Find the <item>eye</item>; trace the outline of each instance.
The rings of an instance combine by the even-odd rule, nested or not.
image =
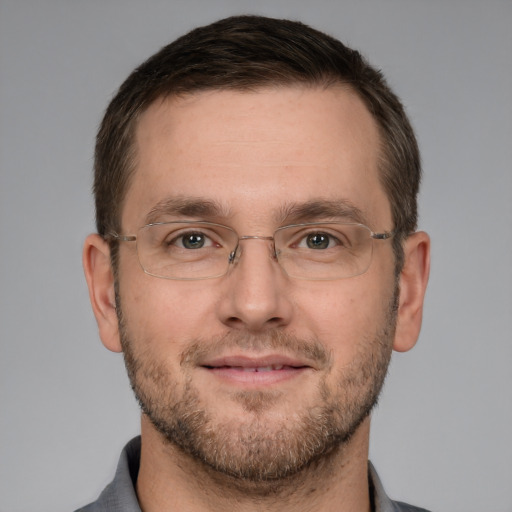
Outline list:
[[[331,248],[340,245],[339,239],[335,237],[331,234],[324,232],[313,232],[306,235],[301,239],[297,245],[298,248],[306,248],[316,250],[322,250]]]
[[[214,245],[213,241],[206,235],[201,232],[187,232],[175,237],[167,243],[169,246],[173,245],[185,249],[191,249],[191,250],[204,248],[205,247],[210,247]]]
[[[308,248],[313,249],[326,249],[330,246],[332,241],[332,237],[325,233],[314,233],[309,235],[305,238],[305,242]]]

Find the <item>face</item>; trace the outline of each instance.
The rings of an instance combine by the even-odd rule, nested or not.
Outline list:
[[[352,278],[327,281],[311,281],[288,277],[272,255],[268,239],[241,240],[241,255],[224,277],[193,281],[166,280],[147,275],[140,268],[134,243],[120,243],[117,305],[123,349],[132,385],[151,424],[174,446],[224,473],[255,481],[281,478],[295,473],[347,441],[372,409],[385,375],[393,342],[396,292],[392,246],[389,241],[375,242],[372,264],[366,273]],[[279,227],[299,222],[362,221],[375,232],[392,230],[390,206],[378,178],[379,136],[374,120],[356,95],[345,89],[282,88],[248,93],[216,91],[157,102],[141,117],[136,134],[137,166],[123,206],[122,233],[133,234],[149,221],[195,220],[215,222],[232,227],[241,236],[271,236]]]

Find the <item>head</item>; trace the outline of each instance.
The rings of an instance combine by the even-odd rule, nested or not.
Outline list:
[[[371,66],[357,51],[349,48],[336,39],[298,22],[250,16],[228,18],[194,30],[166,46],[133,71],[121,87],[107,109],[97,137],[94,188],[96,203],[97,231],[101,235],[120,231],[120,214],[124,204],[124,198],[137,162],[137,156],[134,146],[134,137],[140,116],[153,103],[159,99],[215,90],[252,91],[267,87],[300,85],[304,87],[325,88],[341,85],[352,89],[364,103],[376,122],[380,135],[379,173],[382,185],[389,199],[393,216],[394,246],[398,273],[403,262],[402,243],[405,237],[416,229],[417,221],[417,196],[421,176],[420,157],[415,135],[399,99],[390,89],[380,71]],[[113,241],[112,252],[114,266],[118,245]]]
[[[193,31],[158,52],[130,75],[110,104],[97,137],[95,186],[98,233],[87,240],[83,260],[102,341],[110,350],[123,351],[131,382],[142,407],[146,424],[187,457],[232,478],[255,482],[284,480],[350,445],[360,432],[367,432],[368,416],[381,390],[392,349],[409,350],[417,339],[428,272],[428,236],[413,232],[416,225],[416,196],[420,176],[419,157],[414,135],[401,105],[378,72],[357,53],[336,40],[299,23],[255,17],[230,18]],[[149,222],[219,223],[239,233],[241,245],[226,274],[212,279],[166,280],[142,272],[134,245],[108,236],[112,233],[130,235]],[[325,232],[333,233],[329,222],[358,221],[377,233],[395,233],[391,239],[375,240],[373,259],[367,271],[346,279],[300,280],[284,271],[270,240],[282,227],[311,222],[325,222]],[[213,251],[223,247],[227,228],[205,230],[207,242]],[[305,237],[292,240],[286,247],[301,248]],[[335,247],[343,245],[335,235],[331,239]],[[181,248],[182,238],[170,240]]]

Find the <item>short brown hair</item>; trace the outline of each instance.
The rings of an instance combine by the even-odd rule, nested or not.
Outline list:
[[[382,139],[381,181],[390,201],[395,233],[394,247],[397,257],[397,269],[401,268],[403,258],[401,244],[404,237],[415,230],[417,222],[417,200],[421,171],[419,151],[414,133],[400,100],[390,89],[380,71],[374,68],[356,51],[349,48],[336,39],[299,22],[255,16],[239,16],[224,19],[209,25],[195,29],[163,48],[131,73],[108,106],[99,130],[96,143],[94,191],[96,203],[97,231],[104,236],[113,231],[119,232],[122,205],[135,166],[134,137],[138,117],[158,98],[182,95],[207,90],[230,90],[249,91],[266,86],[287,85],[299,85],[325,87],[335,84],[343,84],[352,88],[364,102],[377,123]]]

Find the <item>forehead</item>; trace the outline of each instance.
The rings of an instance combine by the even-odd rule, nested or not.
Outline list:
[[[147,215],[157,204],[177,198],[206,200],[221,205],[225,217],[243,218],[244,214],[262,222],[287,204],[342,200],[353,205],[364,213],[371,222],[389,223],[389,206],[378,177],[380,139],[376,123],[359,97],[348,88],[334,87],[326,89],[285,87],[248,92],[226,91],[208,91],[184,97],[158,100],[141,116],[136,131],[136,169],[124,202],[123,225],[132,228],[142,225]]]

